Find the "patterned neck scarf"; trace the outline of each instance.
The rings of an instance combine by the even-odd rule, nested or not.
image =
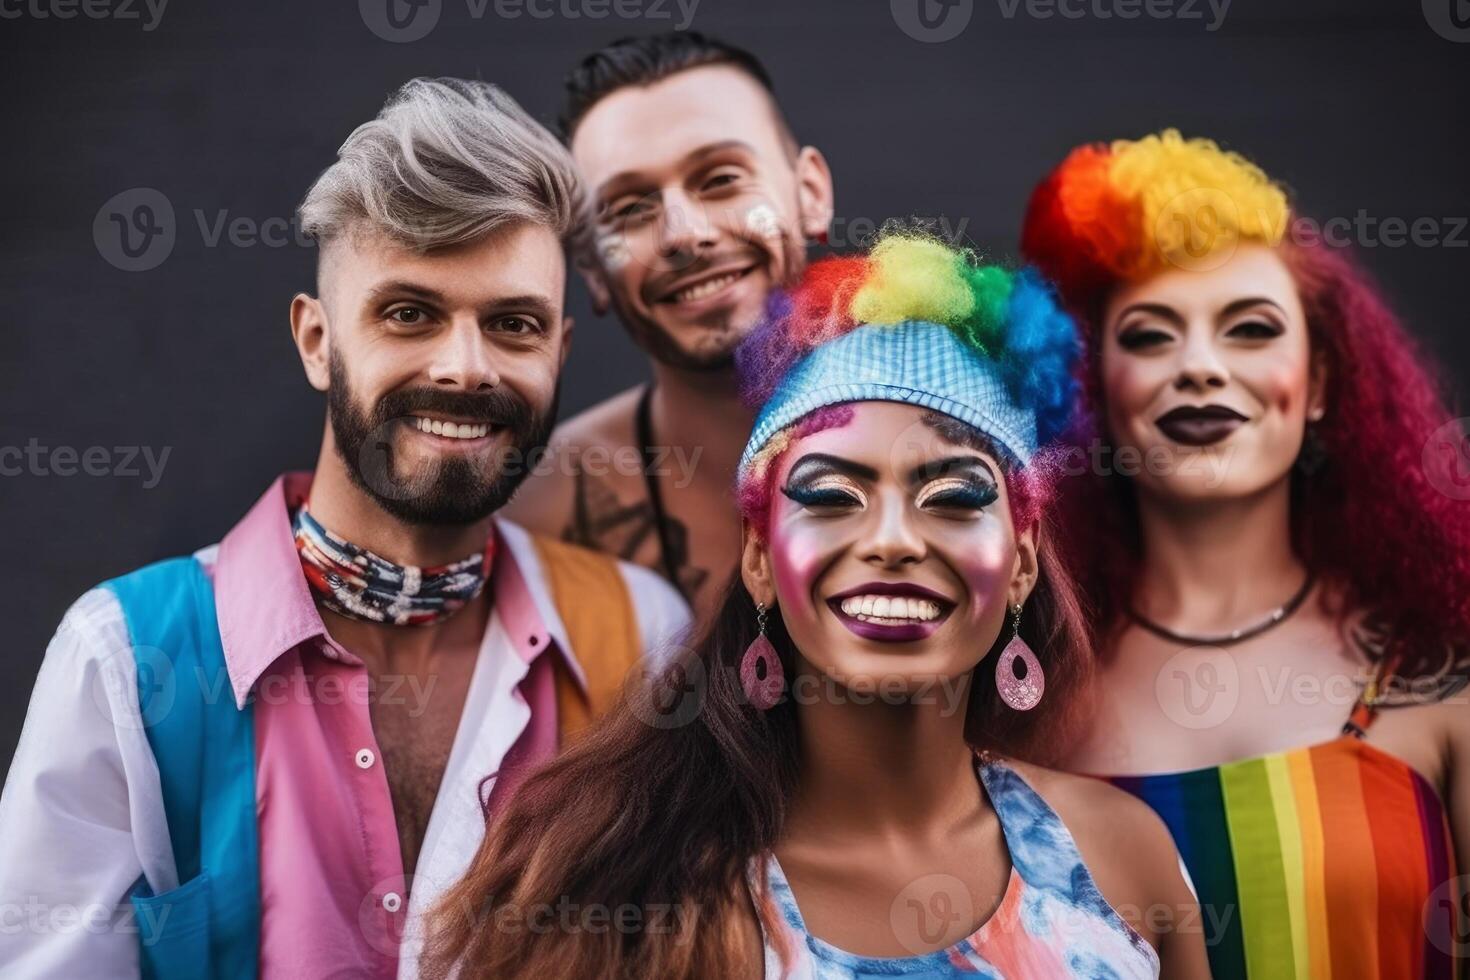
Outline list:
[[[424,568],[395,564],[326,530],[309,513],[304,503],[292,517],[293,535],[307,581],[324,606],[334,612],[355,620],[416,626],[442,622],[480,594],[488,578],[494,553],[493,538],[487,544],[485,551],[446,565]]]

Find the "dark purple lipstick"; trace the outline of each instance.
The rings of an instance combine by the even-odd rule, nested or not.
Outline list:
[[[911,642],[924,639],[931,635],[945,622],[955,606],[954,601],[937,592],[912,583],[872,582],[842,592],[828,598],[827,603],[839,620],[857,636],[882,642]],[[844,611],[843,602],[860,596],[910,599],[932,604],[938,608],[938,614],[930,619],[909,619],[906,602],[895,616]]]
[[[1189,446],[1201,446],[1213,444],[1226,438],[1249,419],[1237,411],[1221,405],[1183,406],[1171,410],[1155,420],[1155,425],[1172,441]]]

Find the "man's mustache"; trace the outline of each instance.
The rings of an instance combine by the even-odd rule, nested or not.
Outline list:
[[[466,422],[481,422],[509,428],[513,431],[523,431],[535,421],[536,413],[522,398],[499,388],[479,394],[430,388],[414,388],[392,392],[380,399],[375,407],[376,425],[383,425],[392,420],[415,414],[443,414]]]

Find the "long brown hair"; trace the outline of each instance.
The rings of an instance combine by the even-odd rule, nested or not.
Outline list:
[[[796,706],[789,697],[765,713],[752,709],[739,681],[739,660],[758,632],[754,603],[737,574],[712,622],[695,643],[648,683],[630,684],[619,704],[554,761],[528,778],[491,824],[469,870],[434,909],[423,966],[425,975],[508,978],[694,978],[760,975],[749,941],[752,911],[768,928],[776,925],[768,902],[746,886],[751,859],[771,849],[781,837],[786,806],[800,778]],[[1040,576],[1023,613],[1019,630],[1045,667],[1046,695],[1040,708],[1023,714],[1002,706],[992,683],[971,683],[965,736],[975,748],[1042,760],[1062,751],[1090,659],[1072,578],[1054,558],[1044,532],[1039,539]],[[795,652],[779,615],[770,616],[767,633],[791,677]],[[1003,629],[997,647],[1011,638]]]

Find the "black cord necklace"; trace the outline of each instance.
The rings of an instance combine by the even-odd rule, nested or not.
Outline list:
[[[667,516],[655,470],[656,452],[654,448],[651,411],[651,402],[654,386],[651,382],[641,392],[635,411],[636,436],[642,458],[644,480],[652,514],[652,519],[660,550],[660,559],[666,579],[687,599],[678,577],[674,550]]]
[[[1215,636],[1193,636],[1175,632],[1147,619],[1130,606],[1127,610],[1128,615],[1141,627],[1162,638],[1185,646],[1211,646],[1222,647],[1234,645],[1256,637],[1281,624],[1297,611],[1313,588],[1316,578],[1309,573],[1302,586],[1288,601],[1271,612],[1263,621],[1251,626]]]

